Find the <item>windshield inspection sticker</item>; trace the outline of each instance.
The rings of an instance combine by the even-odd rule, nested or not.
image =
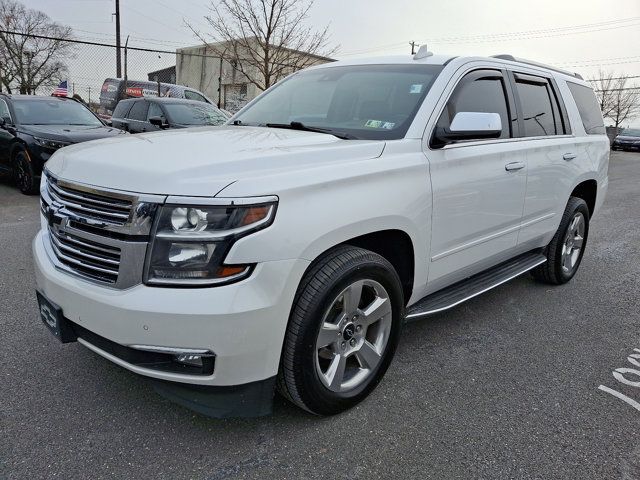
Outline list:
[[[365,127],[374,128],[379,128],[386,129],[390,130],[394,128],[395,124],[394,122],[386,122],[378,120],[367,120],[366,124],[365,122]]]
[[[422,91],[423,85],[421,84],[415,84],[411,85],[409,92],[411,94],[420,94]]]
[[[365,122],[365,127],[374,128],[381,128],[384,122],[379,120],[367,120],[366,124]]]

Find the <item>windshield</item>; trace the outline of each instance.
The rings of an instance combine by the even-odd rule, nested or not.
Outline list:
[[[86,107],[76,101],[57,99],[52,98],[51,100],[35,99],[14,99],[13,104],[18,124],[27,125],[74,125],[101,126],[102,124]]]
[[[293,122],[300,122],[306,127],[314,127],[360,139],[398,139],[404,136],[424,98],[443,66],[432,65],[360,65],[356,66],[330,67],[296,73],[250,104],[233,119],[236,124],[247,125],[289,124]]]
[[[640,137],[640,129],[624,129],[620,134],[620,135],[627,136]]]
[[[221,125],[227,121],[227,117],[220,111],[214,107],[208,104],[166,103],[165,107],[172,122],[184,125]]]

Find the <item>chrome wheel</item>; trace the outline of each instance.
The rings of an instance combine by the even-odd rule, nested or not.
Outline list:
[[[585,218],[582,212],[577,212],[574,216],[569,224],[562,247],[561,258],[561,262],[562,270],[566,273],[572,272],[578,262],[584,244],[585,228],[586,225]]]
[[[381,361],[389,338],[392,324],[392,307],[388,292],[381,284],[373,280],[366,279],[356,281],[343,290],[334,300],[325,314],[316,340],[315,353],[315,364],[318,375],[325,387],[334,392],[343,392],[351,390],[363,384],[371,375]]]

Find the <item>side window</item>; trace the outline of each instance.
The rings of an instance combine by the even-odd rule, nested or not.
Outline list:
[[[185,90],[184,95],[186,99],[194,100],[203,102],[208,103],[206,99],[201,95],[195,92],[189,90]]]
[[[158,104],[150,102],[147,116],[147,120],[150,118],[155,117],[159,117],[165,120],[165,116],[163,112],[161,107]]]
[[[11,120],[11,115],[8,106],[5,101],[6,100],[0,99],[0,118]]]
[[[131,107],[133,102],[121,101],[116,105],[116,106],[113,112],[112,117],[114,118],[118,118],[122,119],[126,117]]]
[[[605,134],[605,129],[602,114],[594,92],[591,88],[571,82],[567,82],[573,98],[577,106],[584,127],[587,134]]]
[[[541,77],[514,73],[516,91],[519,98],[524,127],[524,137],[561,135],[565,133],[561,116],[557,100],[554,92],[548,79]]]
[[[143,100],[141,101],[136,101],[132,107],[127,117],[128,118],[134,120],[142,121],[146,121],[147,117],[147,113],[149,106],[148,102]]]
[[[505,81],[500,71],[489,70],[473,71],[466,75],[460,82],[449,99],[437,123],[435,128],[448,128],[457,113],[464,112],[498,113],[501,119],[502,127],[502,132],[499,138],[509,138],[513,136],[510,119],[509,109],[506,96]]]

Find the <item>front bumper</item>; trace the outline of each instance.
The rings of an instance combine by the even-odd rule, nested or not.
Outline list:
[[[309,263],[305,260],[284,260],[258,264],[250,277],[235,284],[211,288],[159,288],[140,285],[124,290],[116,290],[98,285],[58,270],[48,256],[44,242],[48,242],[46,231],[39,231],[33,242],[33,249],[37,288],[49,299],[61,307],[65,317],[83,328],[120,345],[150,345],[168,347],[207,349],[215,353],[215,369],[212,375],[191,375],[154,370],[129,363],[82,339],[81,343],[111,361],[136,373],[161,380],[208,386],[230,386],[247,384],[272,378],[277,374],[282,344],[293,299],[300,280]]]
[[[616,149],[628,151],[640,151],[640,143],[627,143],[613,142],[612,147],[614,149]]]

